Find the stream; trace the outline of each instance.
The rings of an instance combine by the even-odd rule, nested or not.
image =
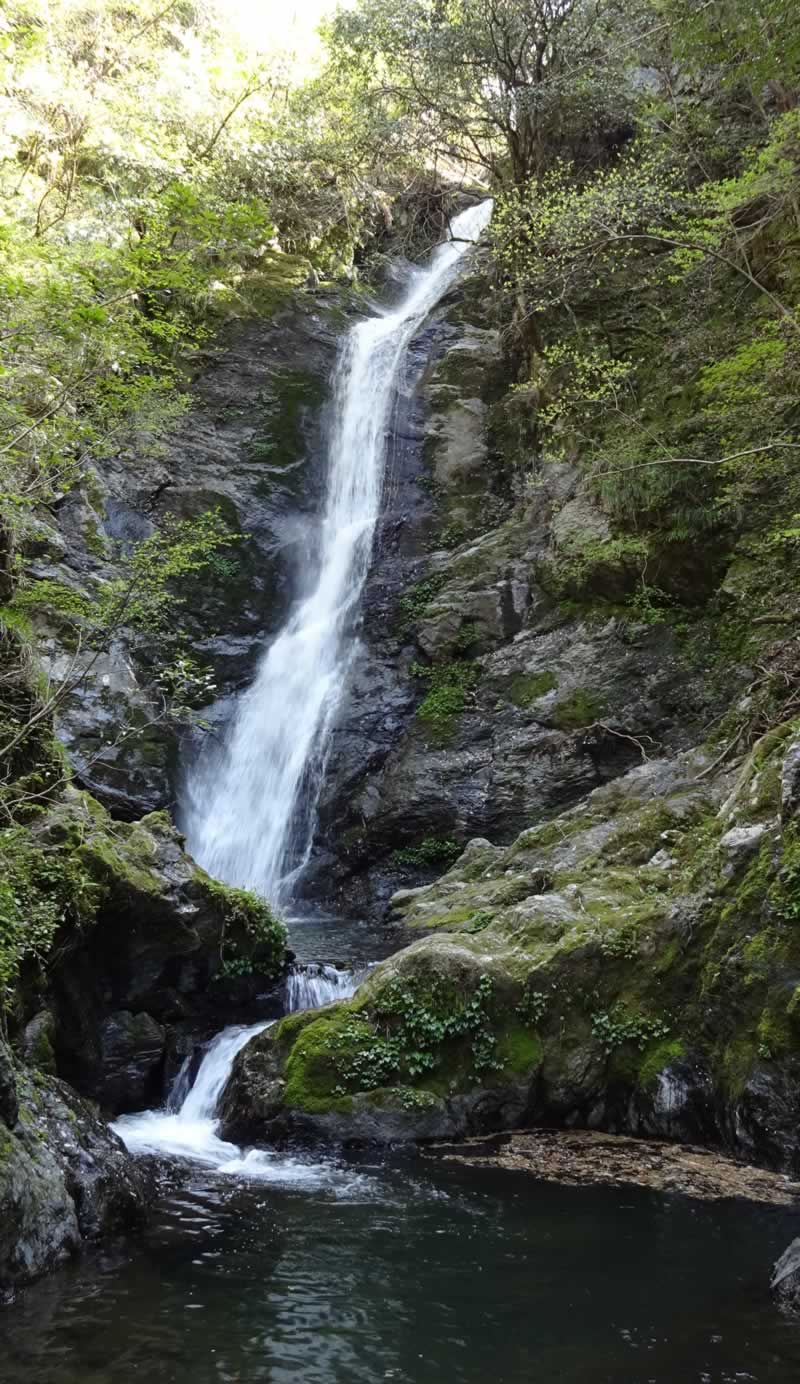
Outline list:
[[[414,1384],[787,1384],[800,1379],[800,1326],[782,1318],[766,1296],[771,1265],[798,1229],[792,1212],[737,1203],[703,1203],[636,1190],[547,1186],[522,1174],[474,1169],[410,1155],[343,1154],[239,1148],[219,1138],[215,1109],[237,1053],[265,1024],[228,1027],[209,1044],[193,1079],[187,1064],[163,1109],[122,1116],[114,1127],[135,1155],[159,1154],[172,1167],[154,1218],[140,1238],[94,1252],[20,1295],[12,1310],[3,1310],[3,1384],[290,1384],[357,1384],[383,1380]],[[461,214],[427,268],[414,271],[402,303],[354,326],[346,340],[337,374],[327,493],[305,592],[268,649],[221,745],[211,746],[189,775],[182,815],[191,851],[208,870],[233,884],[254,887],[285,910],[308,857],[331,730],[347,675],[380,504],[387,431],[406,348],[453,281],[463,255],[492,214],[488,201]],[[289,933],[301,962],[286,987],[289,1010],[309,1009],[350,994],[366,969],[394,946],[364,923],[298,918]]]

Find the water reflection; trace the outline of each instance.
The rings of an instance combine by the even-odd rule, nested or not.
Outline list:
[[[776,1314],[764,1292],[770,1264],[795,1229],[787,1212],[733,1205],[707,1206],[641,1192],[544,1187],[517,1176],[403,1162],[381,1167],[361,1160],[349,1199],[323,1189],[275,1188],[201,1176],[166,1201],[158,1220],[139,1244],[90,1259],[31,1290],[0,1318],[7,1345],[4,1378],[10,1384],[127,1384],[142,1377],[150,1384],[289,1384],[338,1384],[389,1379],[401,1384],[651,1384],[791,1384],[800,1379],[800,1329]]]

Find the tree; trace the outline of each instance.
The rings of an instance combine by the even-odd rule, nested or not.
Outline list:
[[[631,53],[631,32],[646,14],[635,0],[593,0],[399,0],[362,0],[354,10],[340,11],[330,28],[329,39],[334,61],[371,75],[371,99],[378,109],[394,106],[399,116],[413,119],[418,139],[434,154],[487,170],[498,184],[519,184],[540,173],[557,155],[588,158],[590,147],[619,144],[628,131],[632,89],[625,76]]]

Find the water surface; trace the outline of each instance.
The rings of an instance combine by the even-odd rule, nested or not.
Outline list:
[[[0,1312],[0,1331],[5,1340],[4,1384],[229,1384],[349,1384],[386,1380],[407,1384],[794,1384],[800,1377],[800,1326],[783,1319],[765,1295],[771,1263],[798,1228],[791,1213],[739,1204],[706,1204],[635,1190],[563,1188],[538,1184],[524,1175],[410,1160],[382,1166],[365,1161],[333,1162],[273,1155],[272,1177],[234,1180],[197,1170],[186,1187],[168,1197],[142,1241],[85,1260],[26,1292],[13,1308]]]

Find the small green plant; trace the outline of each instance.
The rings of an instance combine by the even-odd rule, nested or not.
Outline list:
[[[442,745],[448,743],[454,732],[456,719],[466,708],[469,696],[476,686],[479,678],[479,670],[475,665],[465,661],[456,661],[445,664],[427,666],[416,663],[411,668],[411,674],[428,682],[428,692],[417,709],[417,716],[425,725],[435,743]]]
[[[407,593],[401,597],[398,606],[398,623],[401,634],[409,632],[424,614],[435,597],[443,589],[447,579],[445,573],[435,573],[413,585]]]
[[[532,1027],[537,1027],[546,1013],[548,1006],[555,995],[555,988],[551,986],[549,990],[532,989],[527,983],[522,997],[516,1008],[516,1012],[525,1025]]]
[[[417,869],[436,867],[448,868],[460,856],[463,847],[450,838],[425,838],[415,846],[398,848],[391,853],[390,860],[395,865]]]
[[[591,1022],[593,1034],[600,1042],[607,1055],[624,1044],[632,1044],[642,1051],[652,1042],[669,1037],[671,1030],[666,1020],[630,1012],[618,1007],[610,1012],[597,1012],[592,1015]]]
[[[638,955],[639,945],[639,940],[635,929],[621,929],[602,933],[599,943],[599,948],[603,956],[612,959],[619,959],[632,960]]]

